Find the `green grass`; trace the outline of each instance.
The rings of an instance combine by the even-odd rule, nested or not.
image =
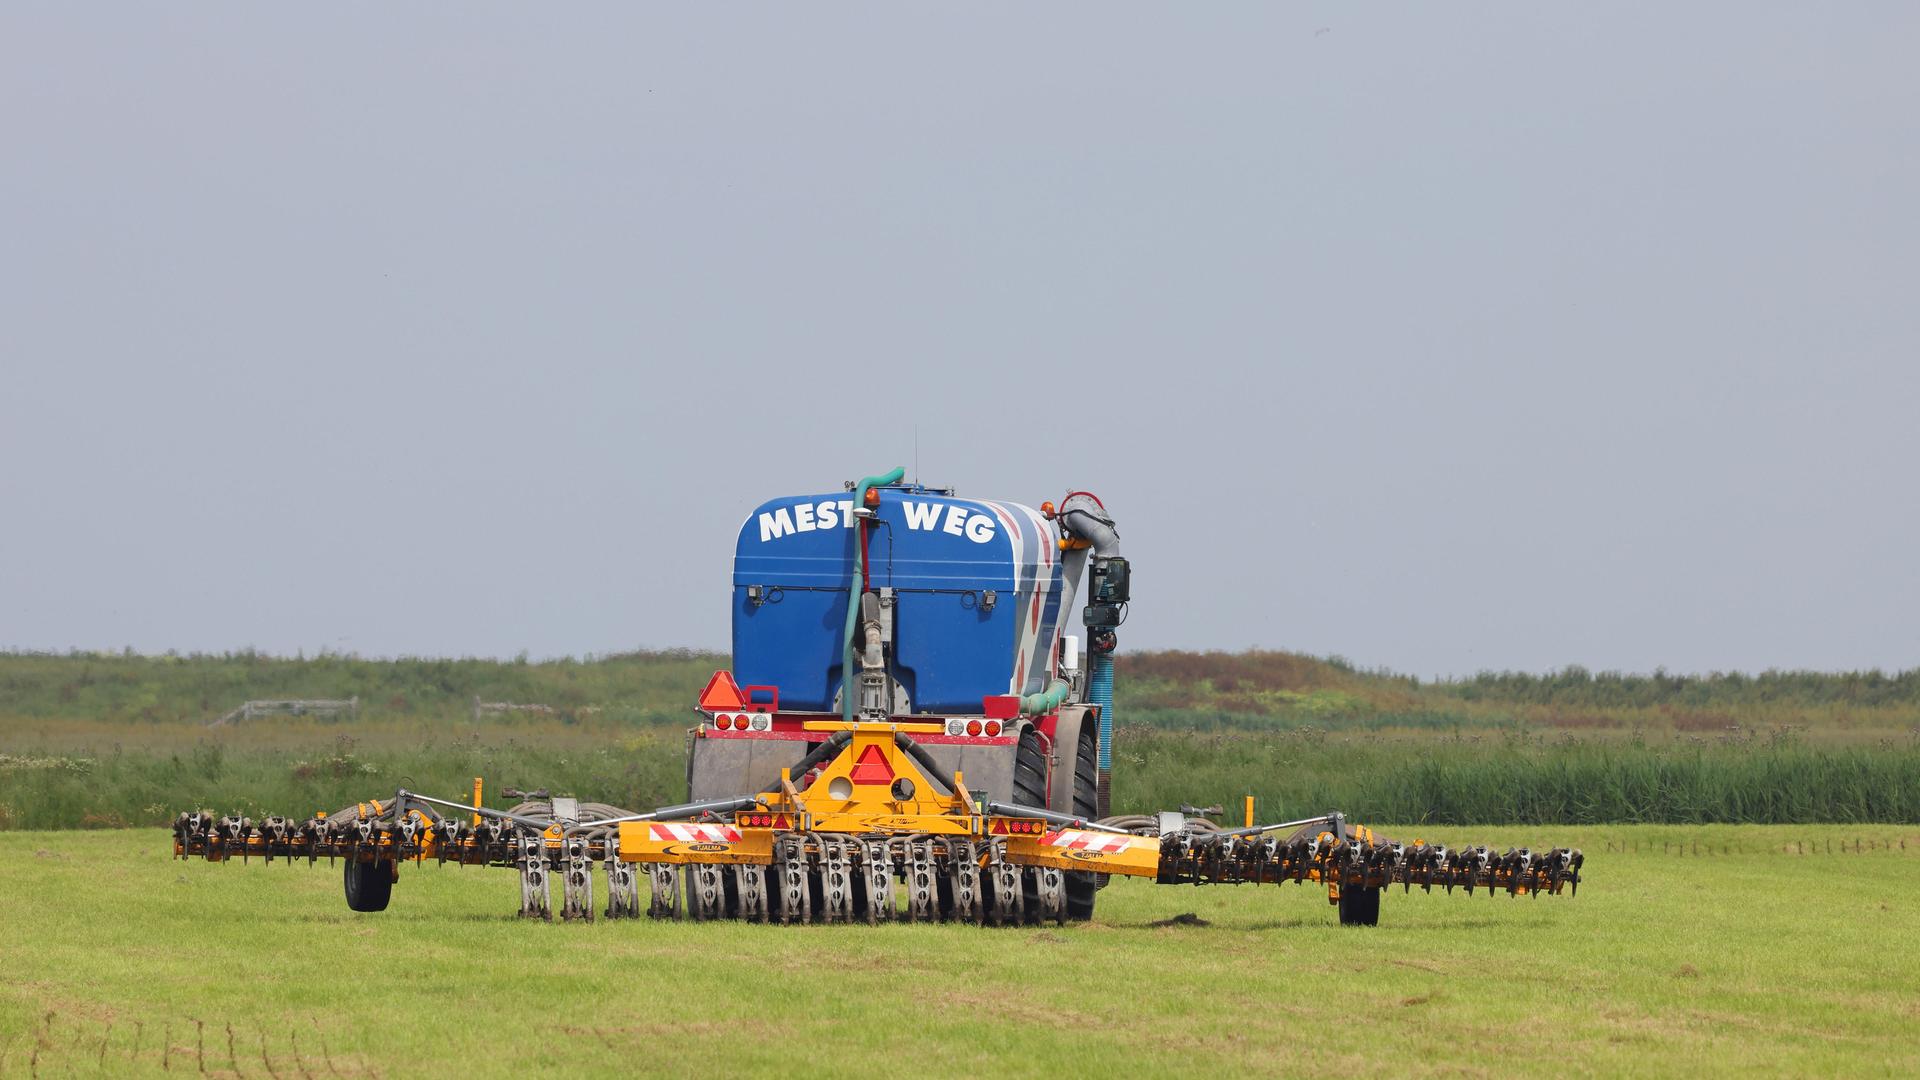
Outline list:
[[[9,883],[0,1002],[0,1074],[294,1076],[759,1075],[1319,1075],[1572,1073],[1589,1075],[1912,1074],[1919,1069],[1920,836],[1912,828],[1642,827],[1433,830],[1427,840],[1577,843],[1589,852],[1588,883],[1575,899],[1390,894],[1378,928],[1340,928],[1316,889],[1116,885],[1102,894],[1096,920],[1064,928],[991,930],[964,927],[796,928],[641,923],[529,924],[511,918],[516,886],[509,872],[431,867],[404,870],[390,911],[370,916],[346,912],[335,868],[170,862],[158,830],[0,834],[0,872]],[[1210,925],[1154,926],[1187,911]]]
[[[1878,822],[1920,823],[1920,741],[1905,739],[1890,746],[1809,743],[1793,737],[1666,737],[1650,740],[1592,734],[1543,736],[1529,730],[1333,732],[1318,728],[1174,730],[1129,725],[1116,734],[1113,803],[1116,812],[1147,812],[1187,804],[1237,806],[1251,792],[1266,821],[1339,808],[1356,820],[1431,823],[1757,823]],[[299,721],[232,731],[185,733],[147,748],[97,737],[78,747],[35,746],[0,752],[0,830],[164,825],[182,810],[302,817],[405,788],[457,798],[481,775],[496,798],[506,786],[549,789],[640,810],[681,801],[685,796],[685,724],[543,723],[455,731],[451,725],[391,728],[362,723],[355,739],[341,725]]]
[[[1358,819],[1436,822],[1920,822],[1920,680],[1903,675],[1774,673],[1758,676],[1497,675],[1438,685],[1290,653],[1123,653],[1114,777],[1116,810],[1149,811],[1188,802],[1233,804],[1248,791],[1275,814],[1341,808]],[[457,795],[479,774],[493,787],[543,787],[646,809],[684,797],[684,736],[700,686],[724,657],[680,651],[543,662],[319,657],[0,654],[0,830],[160,825],[182,809],[301,816],[405,787]],[[355,720],[271,717],[210,730],[205,723],[248,698],[357,696],[362,710]],[[553,714],[473,717],[473,698],[551,705]]]
[[[726,666],[726,657],[684,649],[538,662],[429,658],[373,660],[335,654],[293,658],[274,657],[249,651],[220,655],[142,655],[129,653],[0,653],[0,725],[21,721],[48,733],[65,725],[111,724],[134,730],[147,725],[206,724],[249,699],[359,699],[362,719],[389,722],[451,721],[471,717],[473,700],[547,704],[565,721],[598,717],[632,721],[665,712],[683,716],[714,669]]]
[[[1357,820],[1453,824],[1523,822],[1563,824],[1896,822],[1920,824],[1920,740],[1906,738],[1885,746],[1819,744],[1784,735],[1668,736],[1654,739],[1541,733],[1528,729],[1346,733],[1314,728],[1274,731],[1173,732],[1130,726],[1116,733],[1113,772],[1116,804],[1138,812],[1190,803],[1236,806],[1250,792],[1271,820],[1339,808]]]
[[[1628,675],[1571,668],[1543,675],[1491,672],[1453,681],[1429,682],[1384,671],[1361,671],[1340,659],[1258,650],[1239,653],[1123,652],[1117,656],[1117,708],[1129,720],[1292,726],[1302,724],[1341,728],[1480,726],[1516,722],[1555,728],[1720,732],[1732,725],[1887,734],[1920,728],[1920,667],[1906,672],[1792,672]],[[670,650],[549,661],[413,658],[374,660],[339,654],[286,658],[246,651],[225,655],[148,656],[129,653],[0,653],[0,727],[25,722],[50,733],[65,726],[203,724],[249,699],[358,697],[363,720],[448,723],[470,717],[473,698],[548,705],[563,720],[683,717],[711,671],[728,665],[723,654]]]

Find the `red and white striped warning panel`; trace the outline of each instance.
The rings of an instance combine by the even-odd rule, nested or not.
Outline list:
[[[723,843],[735,843],[741,840],[741,833],[732,825],[718,824],[652,823],[650,829],[651,838],[656,841],[677,841]]]
[[[1116,852],[1124,849],[1133,841],[1140,838],[1129,834],[1100,832],[1070,829],[1065,829],[1051,832],[1042,837],[1042,843],[1049,846],[1073,850],[1081,850],[1095,852]]]

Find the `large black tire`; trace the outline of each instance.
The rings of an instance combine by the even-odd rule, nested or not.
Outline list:
[[[1074,815],[1092,821],[1097,815],[1097,735],[1095,725],[1089,722],[1081,725],[1074,762],[1073,789]],[[1065,874],[1066,912],[1070,920],[1083,921],[1092,918],[1096,894],[1101,883],[1100,875],[1084,872],[1069,872]]]
[[[1016,748],[1012,790],[1013,802],[1020,805],[1039,808],[1047,807],[1047,778],[1049,767],[1047,755],[1042,751],[1038,729],[1024,722],[1020,727]]]
[[[378,912],[386,909],[390,902],[395,874],[394,863],[390,860],[366,862],[355,859],[345,863],[344,886],[348,907],[356,912]]]
[[[1377,925],[1379,916],[1381,887],[1342,887],[1338,907],[1340,924],[1345,925]]]
[[[1038,730],[1030,725],[1022,725],[1016,748],[1013,787],[1013,800],[1016,804],[1038,808],[1047,808],[1047,776],[1049,769],[1048,757],[1042,752]],[[1031,875],[1022,873],[1023,903],[1026,910],[1039,910],[1037,883],[1029,880]],[[993,911],[993,885],[990,874],[983,878],[982,894],[989,912]]]
[[[1082,724],[1073,748],[1058,748],[1063,763],[1071,768],[1054,777],[1055,784],[1072,783],[1072,814],[1089,821],[1096,817],[1097,781],[1097,738],[1092,724]],[[1029,726],[1022,729],[1016,749],[1013,795],[1015,803],[1038,807],[1047,807],[1047,776],[1049,764],[1036,729]],[[1091,918],[1100,875],[1088,872],[1070,871],[1065,873],[1066,913],[1069,920],[1082,921]]]

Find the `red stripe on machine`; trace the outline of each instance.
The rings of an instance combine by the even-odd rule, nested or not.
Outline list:
[[[667,823],[651,823],[650,832],[652,840],[666,842],[674,841],[691,842],[734,843],[740,841],[741,835],[737,829],[730,825]]]
[[[1130,834],[1108,833],[1067,829],[1050,832],[1042,837],[1042,843],[1048,846],[1096,852],[1109,852],[1124,849],[1134,837]]]

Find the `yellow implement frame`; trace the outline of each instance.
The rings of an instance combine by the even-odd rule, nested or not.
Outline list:
[[[784,771],[779,789],[764,794],[760,808],[736,813],[731,823],[627,822],[619,826],[619,856],[623,861],[646,863],[772,863],[775,834],[789,832],[874,836],[940,835],[1004,841],[1007,861],[1060,869],[1151,877],[1157,873],[1159,853],[1157,840],[1089,829],[1056,828],[1041,819],[989,815],[968,800],[963,773],[935,780],[894,736],[940,733],[938,724],[820,721],[807,724],[809,731],[849,732],[852,740],[801,790]]]

